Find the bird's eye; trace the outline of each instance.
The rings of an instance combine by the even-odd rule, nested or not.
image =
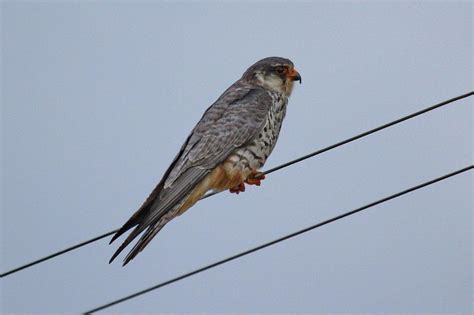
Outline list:
[[[281,74],[283,74],[285,72],[285,68],[282,66],[277,66],[275,69],[276,73]]]

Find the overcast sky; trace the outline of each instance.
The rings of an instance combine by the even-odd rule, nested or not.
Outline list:
[[[205,109],[256,60],[273,55],[291,58],[304,81],[295,87],[277,146],[267,164],[266,169],[436,103],[472,90],[472,4],[467,2],[340,3],[248,2],[221,3],[95,2],[2,2],[2,69],[2,121],[1,272],[121,226],[148,195]],[[167,226],[135,260],[123,269],[119,261],[109,265],[108,260],[118,245],[104,240],[2,279],[1,313],[79,313],[148,287],[204,265],[472,163],[472,98],[468,98],[268,176],[261,187],[252,187],[239,196],[224,193],[201,202]],[[472,301],[472,171],[455,177],[264,250],[108,309],[108,313],[244,313],[255,312],[276,313],[382,313],[471,313]]]

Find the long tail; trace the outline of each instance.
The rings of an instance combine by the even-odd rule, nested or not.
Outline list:
[[[221,174],[221,172],[213,172],[207,176],[208,170],[196,168],[189,170],[185,173],[176,181],[174,186],[165,192],[162,183],[159,184],[145,202],[114,236],[110,243],[111,243],[131,228],[136,227],[129,235],[113,255],[109,262],[110,263],[137,237],[143,232],[145,232],[126,257],[123,265],[125,265],[133,259],[169,221],[183,213],[192,206],[211,188],[215,180],[215,174]]]
[[[162,216],[156,224],[151,225],[147,228],[145,233],[141,236],[140,240],[133,246],[132,250],[128,253],[123,262],[123,267],[127,264],[141,252],[156,235],[164,226],[176,216],[176,211],[169,211],[166,215]],[[112,257],[109,262],[110,264],[143,230],[143,229],[139,224],[121,245],[117,250]]]
[[[127,264],[141,252],[164,226],[173,219],[183,213],[195,203],[203,194],[198,190],[199,195],[192,194],[186,197],[180,202],[173,205],[164,211],[162,215],[157,218],[152,218],[154,212],[151,211],[143,215],[132,216],[117,233],[110,242],[115,240],[117,236],[134,226],[137,225],[135,228],[116,251],[111,258],[109,262],[110,263],[140,234],[145,230],[145,232],[124,259],[123,266]]]
[[[157,199],[159,194],[163,187],[162,180],[155,188],[143,204],[116,233],[112,238],[109,244],[110,244],[130,229],[137,226],[117,250],[109,261],[109,264],[119,255],[121,251],[141,233],[146,227],[142,226],[142,223],[147,221],[146,220],[150,214],[152,206]]]
[[[152,197],[151,195],[144,204],[124,225],[114,236],[110,243],[117,239],[121,235],[131,228],[136,226],[121,245],[112,256],[109,262],[110,263],[139,235],[144,231],[145,232],[126,257],[123,264],[124,266],[133,259],[136,255],[142,251],[159,231],[170,221],[183,213],[197,202],[208,189],[208,181],[204,181],[189,193],[180,198],[178,202],[174,202],[168,205],[160,205],[163,207],[158,211],[152,210],[156,205],[150,200]],[[156,216],[157,211],[160,214]]]

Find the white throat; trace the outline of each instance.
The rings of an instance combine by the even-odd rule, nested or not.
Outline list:
[[[287,94],[287,90],[283,81],[283,80],[278,77],[274,76],[265,76],[261,73],[257,73],[255,76],[257,80],[259,85],[263,86],[263,87],[280,94]]]

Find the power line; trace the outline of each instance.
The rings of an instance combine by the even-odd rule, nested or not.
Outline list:
[[[428,112],[465,98],[474,95],[474,90],[431,106],[416,112],[400,118],[352,137],[329,146],[278,166],[264,172],[264,174],[269,174],[291,165],[331,150],[377,132]],[[43,262],[66,253],[114,234],[118,229],[114,230],[72,246],[60,251],[34,261],[13,269],[2,274],[0,274],[0,278],[17,272]],[[201,198],[203,199],[207,198],[216,194],[217,193],[210,193]]]
[[[472,91],[456,97],[455,97],[434,105],[413,113],[377,127],[344,140],[334,144],[308,154],[299,158],[290,161],[270,169],[262,173],[265,175],[269,174],[315,156],[331,150],[359,139],[382,130],[400,123],[446,105],[453,102],[466,98],[473,95],[474,92]],[[201,199],[209,197],[218,193],[219,192],[214,192],[206,195]]]
[[[68,252],[86,245],[94,242],[111,235],[115,233],[115,232],[119,230],[117,228],[116,230],[108,232],[104,234],[85,241],[72,246],[57,252],[49,255],[42,258],[21,266],[11,270],[2,274],[0,274],[0,277],[3,277],[12,274],[40,263],[61,255]]]
[[[97,311],[102,310],[152,291],[182,280],[202,272],[255,252],[310,231],[325,225],[360,212],[369,208],[388,201],[417,190],[441,181],[453,176],[457,175],[472,169],[474,166],[472,165],[466,167],[442,176],[423,183],[375,201],[321,222],[271,241],[234,255],[174,278],[151,287],[111,302],[86,312],[83,314],[91,314]]]
[[[264,172],[264,174],[269,174],[284,168],[312,157],[341,146],[382,130],[400,123],[438,108],[461,99],[474,95],[473,91],[470,92],[440,103],[398,119],[367,131],[337,143],[304,156],[283,164],[273,168]]]

